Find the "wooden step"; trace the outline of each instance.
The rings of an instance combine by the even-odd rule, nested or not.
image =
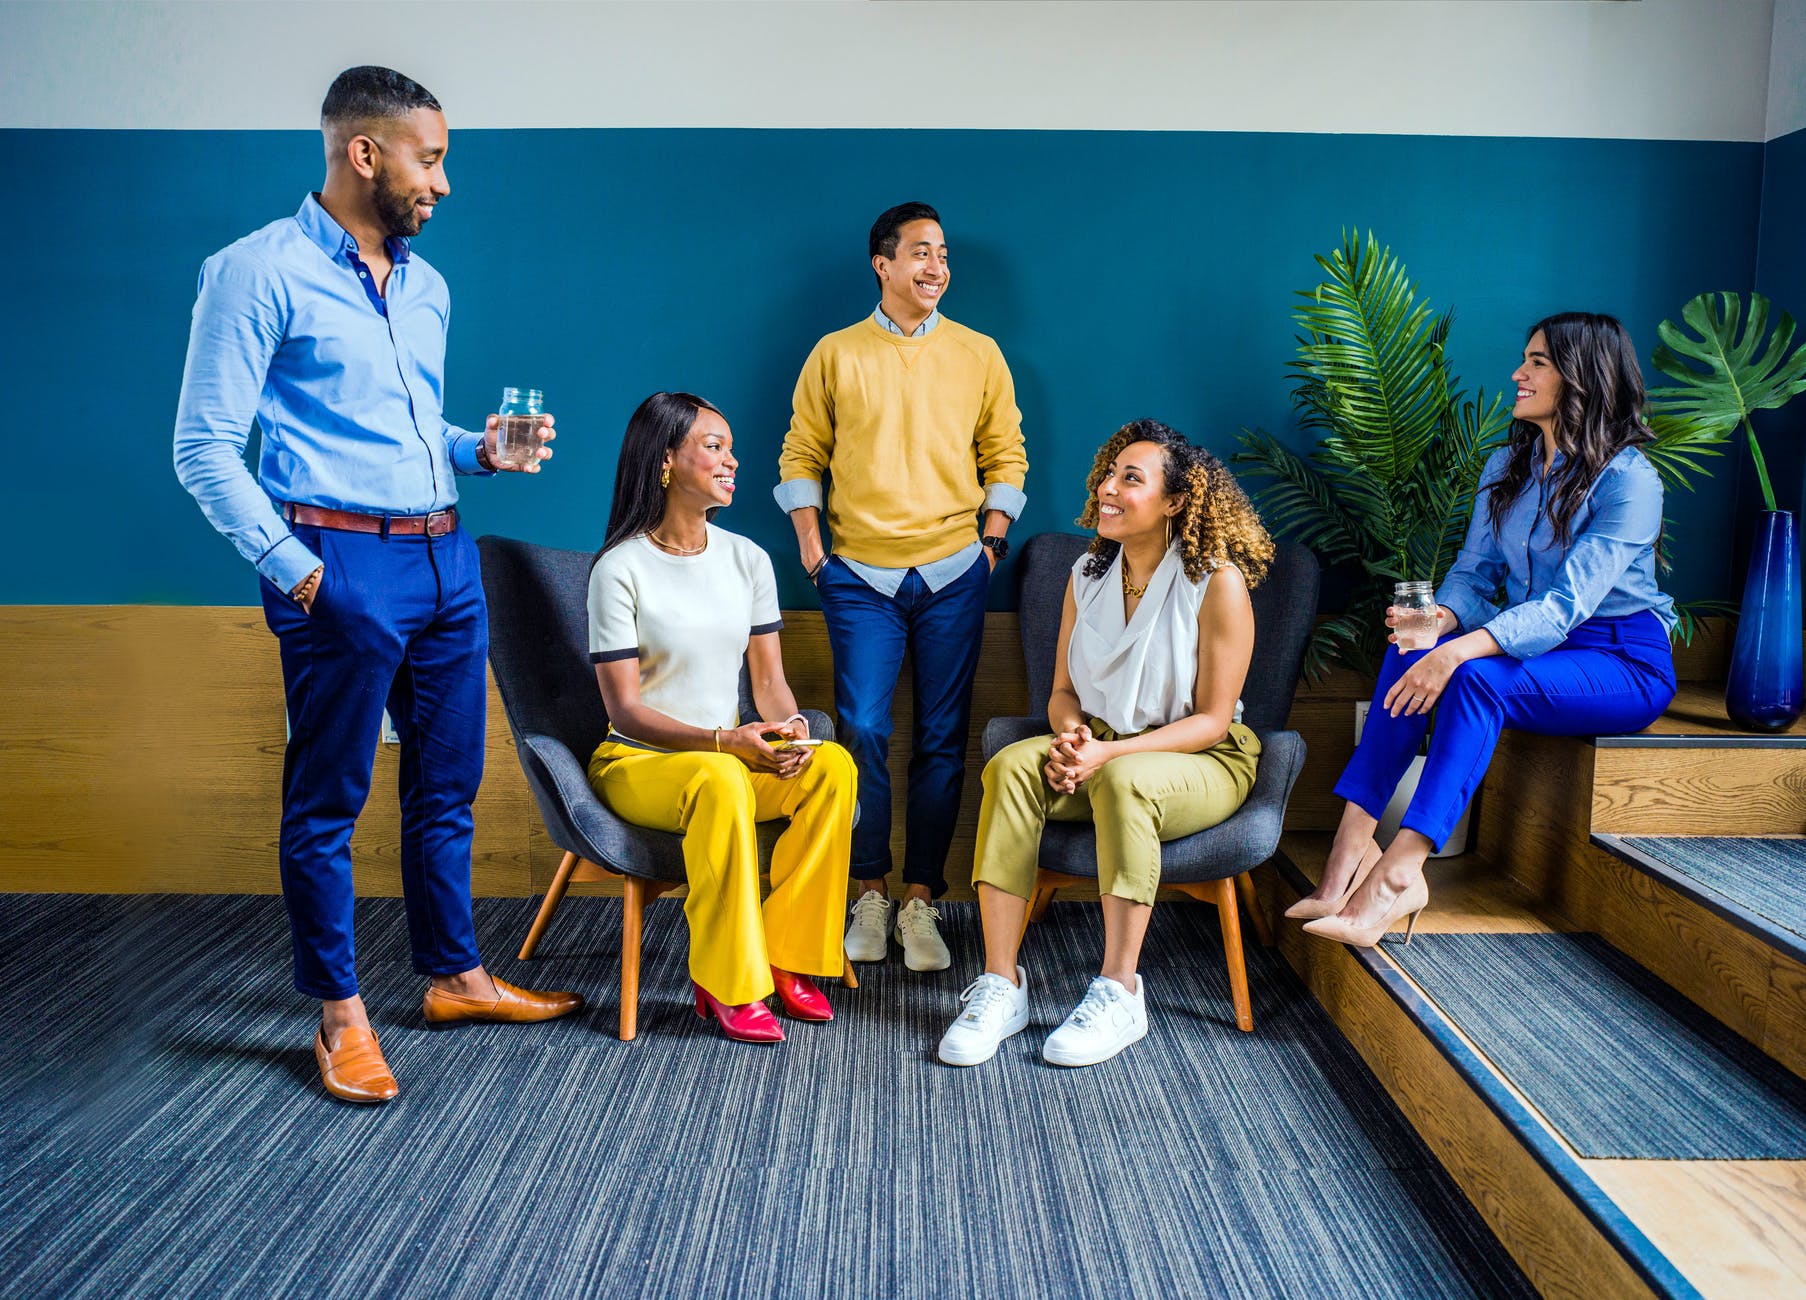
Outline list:
[[[1546,1295],[1750,1296],[1806,1293],[1806,1162],[1596,1160],[1581,1157],[1490,1060],[1486,1050],[1380,947],[1362,952],[1305,935],[1295,922],[1280,923],[1280,947],[1534,1284]],[[1545,932],[1580,928],[1530,887],[1477,854],[1432,864],[1432,905],[1418,922],[1418,933]],[[1328,846],[1328,835],[1285,835],[1279,856],[1258,874],[1263,898],[1278,912],[1313,886]]]
[[[1756,734],[1739,731],[1726,715],[1719,685],[1685,683],[1664,716],[1643,732],[1594,740],[1592,830],[1618,834],[1683,835],[1757,835],[1798,834],[1806,830],[1806,718],[1782,733]]]
[[[1806,963],[1770,929],[1757,926],[1618,850],[1626,835],[1769,834],[1806,828],[1806,727],[1774,737],[1736,732],[1724,715],[1720,688],[1684,685],[1669,713],[1645,733],[1588,740],[1504,732],[1479,797],[1474,849],[1524,888],[1539,908],[1606,940],[1796,1073],[1806,1074]]]

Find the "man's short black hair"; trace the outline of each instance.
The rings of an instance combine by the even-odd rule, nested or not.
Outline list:
[[[347,69],[333,80],[321,107],[321,123],[356,122],[387,118],[404,118],[420,107],[442,112],[442,106],[427,89],[409,77],[386,67],[367,65]]]
[[[913,201],[894,206],[880,215],[871,228],[869,239],[869,255],[873,257],[881,256],[891,260],[896,256],[902,227],[915,221],[928,220],[940,223],[939,215],[933,207],[923,202]]]

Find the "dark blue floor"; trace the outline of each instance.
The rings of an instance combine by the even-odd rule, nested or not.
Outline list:
[[[795,1025],[781,1048],[729,1044],[687,1008],[682,908],[660,903],[649,914],[639,1040],[615,1039],[616,902],[569,900],[534,963],[495,958],[496,972],[524,983],[579,988],[596,1002],[587,1014],[549,1025],[424,1031],[398,901],[362,903],[359,930],[366,997],[403,1095],[383,1108],[348,1108],[320,1091],[309,1045],[315,1020],[288,983],[288,931],[276,898],[0,896],[0,975],[9,991],[0,1081],[0,1294],[8,1296],[780,1296],[784,1297],[1311,1296],[1530,1296],[1529,1286],[1317,1005],[1275,954],[1249,949],[1256,1033],[1234,1029],[1213,908],[1162,906],[1147,944],[1151,1036],[1102,1067],[1064,1072],[1039,1061],[1040,1040],[1084,990],[1099,941],[1094,905],[1057,905],[1027,942],[1034,1024],[986,1067],[954,1071],[930,1059],[978,950],[971,905],[944,909],[957,969],[930,977],[866,965],[859,991],[829,990],[840,1017],[831,1025]],[[533,900],[480,901],[479,931],[494,954],[509,950],[529,924]]]

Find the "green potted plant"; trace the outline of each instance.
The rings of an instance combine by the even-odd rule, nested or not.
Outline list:
[[[1798,719],[1803,708],[1801,585],[1795,513],[1779,509],[1751,418],[1754,411],[1780,408],[1806,389],[1806,344],[1794,348],[1795,321],[1783,311],[1769,333],[1770,302],[1762,294],[1750,294],[1747,309],[1738,294],[1720,292],[1699,295],[1682,308],[1682,326],[1666,320],[1657,329],[1662,343],[1654,355],[1655,366],[1678,384],[1650,393],[1651,423],[1662,437],[1700,442],[1725,440],[1740,428],[1745,436],[1765,503],[1755,533],[1726,686],[1726,713],[1738,726],[1751,731],[1784,731]]]
[[[1335,665],[1369,676],[1387,644],[1384,614],[1397,581],[1441,581],[1460,549],[1483,465],[1510,425],[1504,394],[1468,396],[1450,369],[1445,350],[1453,313],[1437,314],[1421,300],[1402,263],[1369,232],[1364,242],[1350,232],[1337,249],[1316,258],[1325,281],[1297,295],[1298,352],[1288,367],[1299,426],[1319,436],[1317,446],[1301,457],[1264,430],[1244,430],[1234,463],[1249,480],[1268,525],[1312,548],[1323,563],[1351,573],[1345,610],[1318,623],[1307,653],[1306,672],[1315,680]]]

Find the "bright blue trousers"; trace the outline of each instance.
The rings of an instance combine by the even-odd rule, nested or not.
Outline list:
[[[266,621],[279,640],[290,728],[284,763],[279,859],[293,942],[295,988],[308,997],[342,1000],[357,993],[350,837],[368,795],[382,712],[386,706],[400,738],[401,868],[414,970],[431,976],[462,973],[480,965],[472,920],[470,887],[471,805],[480,784],[485,746],[487,619],[476,546],[461,527],[439,538],[365,534],[299,525],[293,531],[325,563],[321,587],[310,616],[266,579],[261,584]]]
[[[1457,668],[1432,712],[1435,718],[1422,779],[1401,822],[1442,848],[1482,780],[1503,727],[1546,735],[1595,735],[1640,731],[1658,718],[1674,697],[1676,685],[1669,635],[1652,612],[1616,617],[1595,617],[1574,628],[1564,643],[1524,661],[1502,655],[1469,661]],[[1360,743],[1333,792],[1380,818],[1411,762],[1421,751],[1430,715],[1392,717],[1381,707],[1388,690],[1425,651],[1404,654],[1387,650]]]
[[[837,558],[831,557],[816,581],[833,658],[838,740],[853,754],[859,775],[860,819],[852,834],[850,874],[856,880],[879,879],[891,872],[892,803],[888,763],[894,695],[906,649],[913,668],[914,724],[908,774],[904,883],[926,886],[935,898],[947,891],[944,867],[958,815],[963,787],[972,690],[983,632],[990,563],[982,554],[963,575],[934,593],[912,568],[894,597],[883,596]]]

